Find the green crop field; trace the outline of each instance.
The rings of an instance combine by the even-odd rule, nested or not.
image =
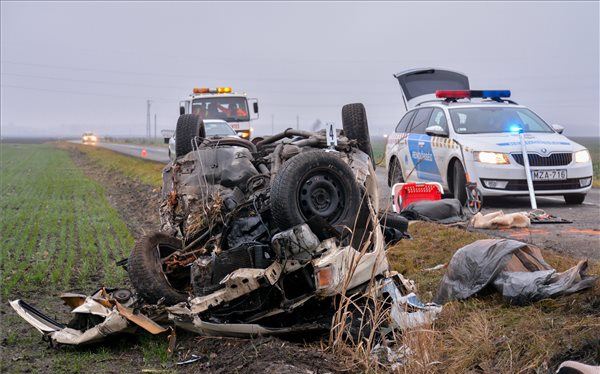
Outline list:
[[[0,200],[0,229],[2,244],[0,251],[2,298],[14,298],[15,293],[21,295],[47,287],[55,292],[74,288],[83,289],[103,285],[111,286],[122,284],[127,274],[113,263],[128,255],[133,243],[133,239],[116,211],[106,200],[103,187],[84,176],[71,160],[68,153],[51,145],[1,145],[0,189],[2,193]]]

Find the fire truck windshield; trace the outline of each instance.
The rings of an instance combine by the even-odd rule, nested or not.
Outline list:
[[[221,119],[229,122],[234,121],[250,121],[246,98],[242,97],[207,97],[194,99],[192,103],[192,114],[197,114],[203,119]]]

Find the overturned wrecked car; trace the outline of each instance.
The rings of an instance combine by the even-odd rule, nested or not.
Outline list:
[[[128,272],[134,291],[102,289],[90,297],[79,295],[70,303],[73,313],[103,317],[77,333],[70,331],[82,324],[63,325],[52,320],[24,302],[17,300],[11,304],[18,313],[55,342],[66,344],[80,344],[99,339],[107,334],[139,326],[154,333],[167,331],[156,323],[169,323],[205,335],[237,336],[276,335],[330,329],[333,316],[342,297],[365,295],[390,298],[396,307],[396,324],[406,327],[432,319],[440,308],[420,304],[414,295],[403,301],[399,299],[414,290],[414,286],[399,275],[391,276],[385,250],[386,244],[400,240],[407,230],[407,221],[398,215],[378,212],[378,190],[365,110],[363,104],[349,104],[342,108],[343,129],[336,131],[331,124],[327,130],[315,132],[290,129],[255,143],[244,139],[228,137],[206,137],[202,120],[197,115],[185,114],[178,119],[176,133],[178,157],[164,168],[160,210],[161,230],[147,234],[137,242],[128,259],[121,262]],[[406,318],[409,308],[422,313]]]
[[[127,268],[133,287],[145,302],[167,304],[170,317],[178,326],[205,334],[231,334],[288,332],[308,324],[327,329],[333,313],[333,297],[366,288],[372,281],[383,277],[389,266],[385,254],[384,234],[379,225],[377,185],[365,111],[361,104],[349,104],[342,109],[343,131],[327,131],[313,132],[290,129],[254,144],[244,139],[203,137],[202,121],[194,115],[181,115],[177,127],[177,146],[183,155],[165,167],[163,174],[162,202],[160,209],[161,231],[148,234],[137,243],[130,256]],[[237,328],[222,329],[223,324],[237,324]]]

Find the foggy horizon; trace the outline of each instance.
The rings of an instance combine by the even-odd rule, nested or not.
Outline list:
[[[1,137],[78,137],[87,130],[102,136],[143,137],[146,130],[146,100],[151,100],[152,130],[156,113],[158,130],[175,128],[180,102],[196,87],[228,86],[259,100],[260,118],[252,124],[258,136],[296,126],[297,115],[302,128],[311,128],[316,121],[333,122],[341,129],[341,107],[349,102],[364,102],[372,135],[390,134],[405,112],[399,85],[393,74],[408,69],[424,67],[446,68],[466,73],[473,89],[511,89],[513,100],[532,109],[548,123],[564,125],[567,137],[600,136],[599,2],[538,2],[518,3],[424,2],[277,3],[263,2],[150,2],[146,3],[80,2],[1,2]]]

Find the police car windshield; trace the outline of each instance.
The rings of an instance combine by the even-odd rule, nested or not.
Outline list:
[[[457,108],[449,109],[452,124],[456,133],[461,134],[492,133],[504,133],[511,132],[511,128],[519,127],[525,132],[530,132],[551,133],[553,131],[545,122],[529,109],[508,107],[470,107],[468,108]]]
[[[241,97],[209,97],[194,99],[192,103],[192,114],[197,114],[203,119],[221,119],[229,122],[234,121],[249,121],[249,115],[246,98]]]

